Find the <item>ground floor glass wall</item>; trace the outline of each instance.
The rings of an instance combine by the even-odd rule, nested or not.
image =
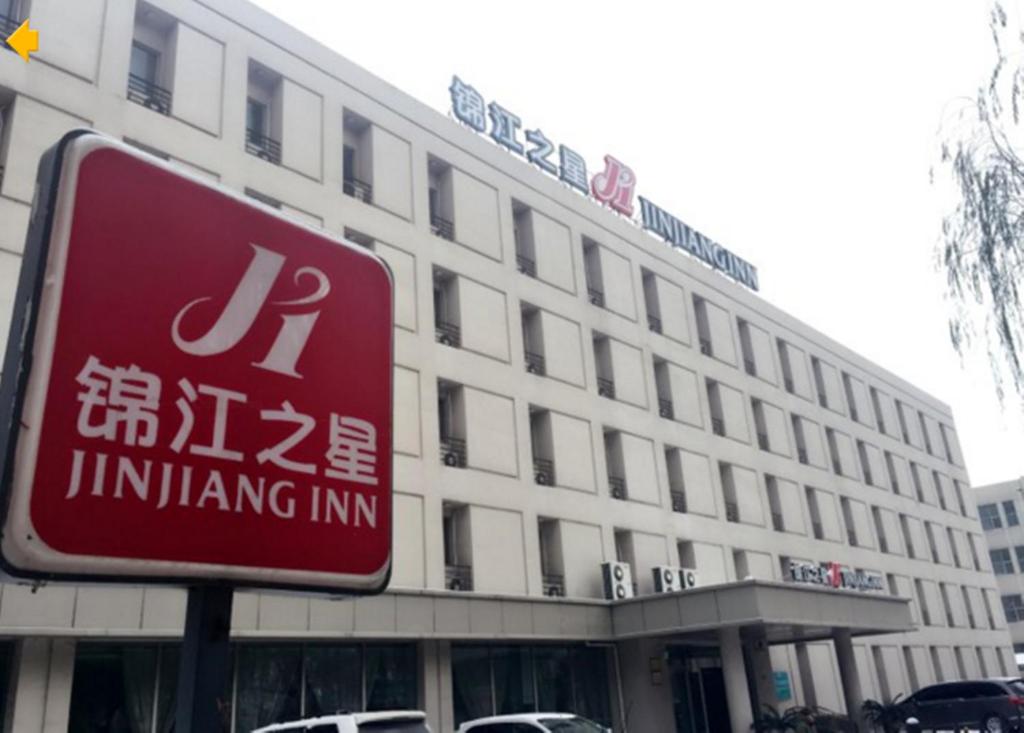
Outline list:
[[[417,651],[415,644],[324,644],[239,644],[233,649],[231,683],[223,698],[224,731],[246,733],[262,725],[341,711],[375,710],[417,707],[418,673]],[[69,733],[168,733],[172,730],[179,652],[177,644],[126,644],[78,643],[76,650]]]
[[[528,646],[452,645],[452,676],[455,723],[491,715],[527,712],[572,712],[606,725],[612,725],[609,701],[608,652],[604,647],[572,646]]]

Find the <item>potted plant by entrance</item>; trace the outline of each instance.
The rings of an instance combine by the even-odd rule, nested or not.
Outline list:
[[[897,695],[887,701],[866,700],[862,706],[862,713],[865,720],[875,728],[880,730],[884,733],[899,733],[907,716],[908,712],[906,701],[901,699],[902,695]]]
[[[763,711],[750,727],[754,733],[808,733],[813,730],[813,715],[810,709],[802,707],[791,707],[781,712],[773,706],[765,705]]]

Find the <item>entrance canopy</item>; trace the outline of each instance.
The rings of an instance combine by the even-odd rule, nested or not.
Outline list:
[[[733,583],[641,597],[615,603],[611,606],[613,637],[619,639],[665,636],[684,636],[698,642],[704,636],[710,642],[717,642],[717,631],[724,627],[757,627],[763,629],[768,644],[789,643],[831,639],[837,630],[847,631],[853,636],[906,632],[914,630],[908,599],[874,593],[838,590],[788,583],[748,580]]]

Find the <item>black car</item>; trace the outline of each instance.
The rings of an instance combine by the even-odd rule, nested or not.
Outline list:
[[[942,683],[923,688],[909,697],[906,702],[908,716],[916,717],[924,729],[959,729],[960,725],[979,729],[985,733],[1005,733],[1024,730],[1024,680],[1017,678],[994,678]]]

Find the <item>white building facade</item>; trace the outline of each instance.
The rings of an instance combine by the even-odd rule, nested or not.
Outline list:
[[[939,680],[1006,674],[1015,669],[1009,635],[949,407],[768,304],[748,290],[456,121],[446,118],[242,0],[0,0],[8,26],[29,16],[43,38],[31,64],[0,50],[0,313],[9,319],[40,155],[71,128],[91,127],[377,252],[395,273],[395,567],[388,593],[360,600],[242,591],[234,596],[234,671],[223,697],[225,730],[244,731],[268,722],[344,709],[424,708],[435,730],[450,731],[464,719],[495,713],[558,709],[578,712],[622,731],[745,731],[761,704],[814,704],[841,712],[866,697],[885,698]],[[177,588],[51,584],[37,588],[12,582],[0,585],[0,656],[7,731],[166,731],[170,720],[186,592]],[[881,589],[825,590],[794,579],[824,562],[880,580]],[[616,560],[630,566],[637,599],[606,602],[601,565]],[[695,568],[698,588],[655,595],[653,567]]]
[[[1024,667],[1024,529],[1021,525],[1021,518],[1024,513],[1024,478],[989,485],[974,487],[979,516],[1005,616],[1010,630],[1018,668]]]

